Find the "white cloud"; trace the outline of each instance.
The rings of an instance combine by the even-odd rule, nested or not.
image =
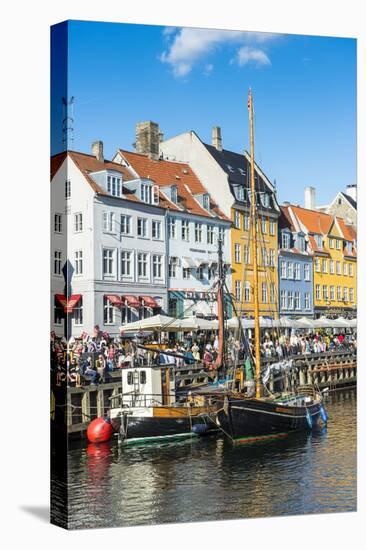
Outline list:
[[[237,53],[237,62],[242,65],[250,61],[255,61],[257,65],[262,64],[271,64],[267,55],[263,50],[250,47],[250,52],[244,50],[242,54],[239,53],[245,45],[262,44],[273,40],[280,36],[270,33],[262,33],[238,31],[187,28],[177,29],[173,27],[166,27],[163,31],[163,36],[169,36],[170,40],[170,47],[160,55],[159,60],[171,66],[174,76],[179,77],[184,77],[190,73],[194,65],[201,61],[206,57],[213,53],[219,47],[225,45],[237,45],[242,46]],[[204,75],[207,71],[207,68],[213,64],[210,63],[205,66]],[[247,56],[252,57],[246,61],[240,62],[240,59],[245,60]]]
[[[253,48],[248,46],[242,46],[238,51],[235,60],[240,67],[249,63],[253,63],[258,66],[263,65],[270,65],[271,63],[269,58],[266,53],[262,50],[257,48]]]
[[[204,69],[203,75],[204,74],[205,76],[209,76],[213,70],[214,66],[213,64],[207,64]]]

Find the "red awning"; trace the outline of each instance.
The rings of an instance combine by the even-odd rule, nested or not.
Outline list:
[[[122,298],[120,296],[116,295],[106,295],[105,297],[115,306],[121,306],[122,302]]]
[[[122,296],[122,298],[127,305],[134,308],[139,308],[140,304],[139,298],[135,296],[131,295],[126,295]]]
[[[160,307],[158,303],[157,303],[155,299],[149,296],[140,296],[140,298],[142,301],[144,306],[151,308],[156,308]]]
[[[68,299],[63,295],[59,294],[55,294],[56,298],[63,307],[65,313],[71,313],[74,308],[81,297],[81,294],[79,294],[71,295]]]

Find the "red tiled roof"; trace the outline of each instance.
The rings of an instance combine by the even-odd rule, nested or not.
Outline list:
[[[304,225],[310,233],[323,234],[328,234],[335,218],[331,215],[317,210],[311,210],[296,206],[291,205],[291,209],[294,213],[302,225]]]
[[[153,180],[155,184],[162,188],[169,185],[177,185],[179,206],[165,198],[166,206],[177,211],[185,210],[191,213],[206,217],[213,218],[212,214],[203,208],[199,203],[192,195],[198,194],[209,193],[188,164],[179,162],[175,162],[162,159],[157,160],[151,159],[146,155],[120,150],[121,154],[141,177]],[[210,195],[210,210],[217,216],[225,220],[230,221],[219,208]]]

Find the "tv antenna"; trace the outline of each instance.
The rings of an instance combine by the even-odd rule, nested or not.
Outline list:
[[[68,102],[64,96],[62,99],[63,110],[62,121],[62,141],[64,150],[68,150],[73,149],[74,135],[74,104],[75,98],[73,95]]]

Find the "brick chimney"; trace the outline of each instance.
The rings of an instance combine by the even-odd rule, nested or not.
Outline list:
[[[309,186],[305,188],[305,207],[306,209],[315,210],[316,208],[315,196],[316,190],[314,187]]]
[[[221,128],[217,126],[216,126],[212,128],[212,146],[214,146],[218,151],[222,151],[222,143],[221,132]]]
[[[160,132],[158,123],[150,121],[140,122],[136,124],[136,140],[135,147],[137,153],[148,155],[150,159],[151,158],[157,160],[159,157],[159,143],[164,135]]]
[[[103,147],[103,142],[99,140],[92,143],[92,153],[96,158],[98,161],[103,162],[104,162]]]

